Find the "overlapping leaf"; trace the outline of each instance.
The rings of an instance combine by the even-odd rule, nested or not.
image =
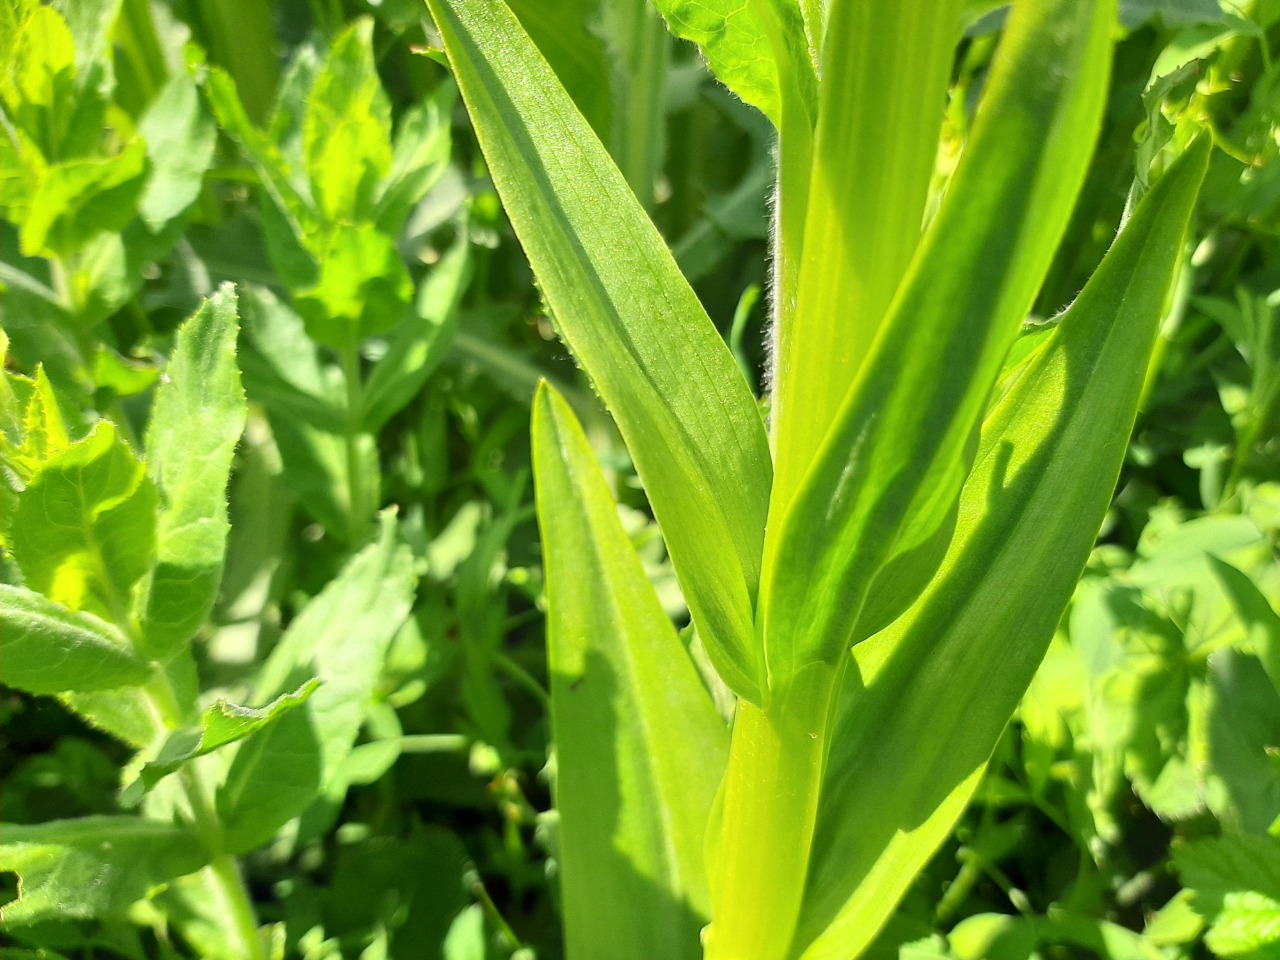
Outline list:
[[[150,665],[129,649],[126,639],[107,623],[90,614],[76,613],[36,592],[0,583],[0,659],[3,663],[3,683],[18,689],[39,694],[104,690],[147,682],[152,676]]]
[[[156,553],[141,618],[143,648],[151,655],[162,659],[184,647],[210,613],[220,584],[228,529],[226,493],[233,454],[245,425],[246,403],[236,362],[237,299],[229,284],[213,296],[180,328],[164,381],[157,391],[146,442],[148,469],[162,496],[156,532]]]
[[[972,474],[961,497],[956,534],[935,581],[915,605],[888,630],[859,647],[832,742],[797,953],[810,960],[851,956],[866,945],[913,877],[959,817],[1005,724],[1035,671],[1087,557],[1108,504],[1126,447],[1166,292],[1207,159],[1209,142],[1203,141],[1173,167],[1146,197],[1085,289],[1055,331],[1022,367],[987,419]]]

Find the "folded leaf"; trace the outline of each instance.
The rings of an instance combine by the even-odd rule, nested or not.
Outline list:
[[[254,697],[263,702],[293,690],[313,676],[323,683],[301,708],[292,710],[240,746],[217,795],[217,808],[226,831],[227,850],[240,853],[266,842],[282,824],[306,810],[352,749],[390,643],[410,611],[415,584],[412,554],[397,539],[394,518],[386,514],[379,540],[365,548],[308,604],[288,628],[260,673]]]
[[[221,698],[203,712],[199,726],[177,731],[171,734],[153,759],[143,766],[134,782],[123,791],[122,803],[129,805],[141,798],[143,791],[191,760],[255,734],[306,702],[319,686],[319,680],[313,678],[292,691],[282,694],[263,707],[255,708],[240,706]]]
[[[1080,296],[989,414],[971,476],[963,489],[955,538],[930,589],[888,630],[855,649],[823,789],[799,940],[805,960],[853,957],[870,941],[914,876],[949,833],[975,787],[991,752],[1036,669],[1093,545],[1118,477],[1164,301],[1208,156],[1207,137],[1182,158],[1147,195]]]
[[[193,834],[179,826],[135,817],[95,816],[30,825],[0,824],[0,870],[19,875],[19,898],[0,909],[0,920],[9,925],[93,917],[124,917],[129,907],[155,893],[173,879],[200,869],[210,859]]]
[[[568,957],[698,958],[701,954],[698,936],[709,910],[701,842],[727,755],[727,730],[639,561],[587,440],[566,402],[544,383],[535,398],[532,432],[539,521],[543,537],[547,596],[552,732],[557,757],[555,799],[561,822],[559,849]]]
[[[975,128],[943,203],[813,465],[791,502],[772,501],[761,601],[765,653],[771,685],[784,683],[809,661],[837,662],[849,644],[868,635],[855,628],[878,571],[895,557],[916,551],[921,562],[895,570],[894,590],[910,598],[930,580],[940,551],[926,548],[953,513],[968,466],[972,438],[1002,364],[1049,265],[1085,173],[1105,101],[1115,0],[1049,0],[1016,8],[1003,39]]]
[[[156,554],[141,619],[141,645],[150,656],[163,659],[177,652],[193,637],[213,607],[221,580],[228,528],[226,501],[231,461],[246,421],[246,402],[236,362],[237,302],[233,288],[226,284],[180,327],[164,380],[157,391],[146,441],[148,469],[162,495],[156,533]]]
[[[502,0],[429,0],[500,197],[534,269],[559,330],[616,419],[660,523],[691,610],[712,661],[730,686],[743,696],[761,696],[752,620],[771,467],[767,442],[755,403],[730,353],[611,159]]]
[[[103,690],[146,683],[152,676],[151,666],[130,649],[126,640],[114,627],[92,615],[75,612],[39,594],[21,587],[0,584],[0,677],[6,685],[37,694]]]

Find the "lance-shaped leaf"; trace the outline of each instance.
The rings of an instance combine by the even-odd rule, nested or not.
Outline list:
[[[130,649],[125,638],[107,623],[92,615],[75,612],[39,594],[21,587],[0,584],[0,662],[3,682],[11,687],[38,694],[52,694],[73,691],[96,691],[146,683],[152,676],[151,667]]]
[[[611,159],[502,0],[431,0],[430,4],[495,183],[563,336],[618,422],[663,531],[685,595],[713,663],[730,686],[748,698],[760,696],[753,619],[771,467],[767,442],[755,403],[729,351]]]
[[[538,512],[543,541],[547,591],[552,731],[557,755],[556,804],[560,814],[560,856],[568,957],[697,958],[699,933],[709,907],[701,841],[727,755],[728,733],[635,553],[587,440],[566,402],[544,383],[535,400],[532,429]]]
[[[832,6],[808,198],[806,218],[796,306],[775,332],[772,405],[775,445],[774,499],[780,507],[793,494],[832,423],[920,241],[923,214],[938,144],[955,46],[960,34],[959,0],[908,0],[892,3],[840,3]]]
[[[171,656],[194,636],[213,606],[221,579],[228,528],[226,497],[231,461],[246,420],[246,402],[236,362],[237,300],[231,285],[225,285],[180,327],[165,378],[157,392],[146,441],[149,473],[162,493],[156,533],[156,556],[143,606],[141,643],[145,652],[157,658]]]
[[[854,630],[877,572],[893,557],[919,555],[920,562],[894,568],[893,590],[909,597],[928,583],[942,552],[929,548],[948,522],[967,471],[972,439],[1005,355],[1029,309],[1066,223],[1086,170],[1105,101],[1115,0],[1049,0],[1016,8],[997,57],[975,129],[943,203],[813,465],[791,503],[772,502],[762,598],[765,655],[771,684],[782,684],[808,661],[836,662],[848,645],[868,635]]]
[[[1147,195],[1080,296],[1034,356],[1027,361],[989,414],[973,470],[962,495],[955,537],[935,581],[893,627],[855,649],[824,786],[798,943],[806,960],[853,957],[869,942],[911,880],[949,833],[962,812],[1010,715],[1031,680],[1088,556],[1110,500],[1128,440],[1163,304],[1208,156],[1207,139],[1192,148]]]
[[[18,899],[4,906],[0,916],[5,924],[17,925],[45,920],[102,917],[123,917],[130,906],[158,891],[171,880],[200,869],[210,858],[193,834],[179,826],[135,817],[96,816],[31,825],[0,824],[0,871],[17,873],[20,882]]]

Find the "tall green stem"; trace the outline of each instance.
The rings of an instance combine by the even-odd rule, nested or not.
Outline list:
[[[842,670],[825,663],[813,663],[801,669],[788,689],[774,691],[763,710],[742,699],[738,705],[723,796],[721,834],[711,851],[712,921],[705,947],[705,960],[786,960],[800,912],[829,740],[830,716]]]
[[[367,521],[372,513],[372,506],[368,503],[369,490],[364,478],[361,451],[364,435],[362,427],[363,413],[363,393],[358,344],[353,344],[342,351],[342,364],[346,388],[347,405],[345,431],[345,441],[349,497],[349,538],[353,544],[359,542]]]

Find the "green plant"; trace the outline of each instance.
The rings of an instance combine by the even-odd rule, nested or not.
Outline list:
[[[716,74],[778,127],[769,430],[736,365],[626,183],[517,20],[500,0],[428,0],[494,180],[559,330],[618,423],[663,533],[693,621],[684,643],[665,616],[615,516],[611,495],[568,405],[545,386],[535,402],[533,439],[549,611],[549,650],[566,935],[570,956],[698,956],[717,958],[845,957],[861,953],[958,817],[1043,654],[1087,558],[1112,494],[1210,144],[1163,137],[1150,159],[1154,186],[1134,189],[1130,219],[1077,299],[1055,322],[1022,329],[1080,190],[1101,117],[1116,9],[1110,2],[1027,0],[1016,5],[985,86],[981,110],[954,173],[930,193],[942,106],[964,3],[658,3],[673,32],[699,43]],[[713,705],[727,685],[734,715],[731,734]]]

